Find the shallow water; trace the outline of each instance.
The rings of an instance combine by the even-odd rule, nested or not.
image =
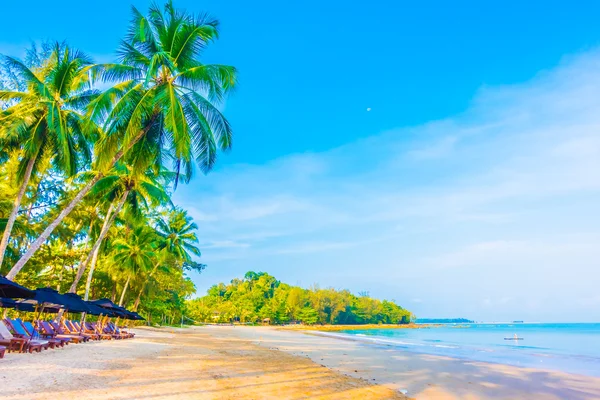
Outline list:
[[[514,323],[512,324],[473,324],[445,325],[441,327],[414,329],[380,329],[344,331],[330,336],[340,335],[350,339],[382,346],[391,346],[407,351],[519,366],[549,369],[595,376],[600,376],[600,323]],[[503,339],[515,335],[524,339],[519,341]]]

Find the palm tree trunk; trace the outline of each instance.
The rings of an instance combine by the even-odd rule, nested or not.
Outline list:
[[[69,290],[70,293],[76,293],[76,288],[95,251],[99,248],[99,243],[101,243],[101,238],[104,232],[108,230],[112,214],[114,207],[114,203],[111,203],[108,209],[104,219],[100,234],[98,238],[90,250],[90,251],[85,259],[82,259],[78,267],[77,273]],[[92,225],[90,223],[90,230],[87,237],[91,236]]]
[[[24,179],[20,187],[16,197],[13,204],[13,208],[9,217],[4,231],[0,243],[0,266],[1,268],[5,253],[10,237],[14,224],[16,220],[21,202],[24,195],[32,173],[33,168],[35,163],[36,157],[32,157],[28,162],[25,173]]]
[[[112,286],[111,297],[111,301],[113,301],[113,303],[116,299],[116,294],[117,288],[116,286],[117,284],[115,280],[113,287]]]
[[[6,276],[7,279],[14,279],[15,277],[21,270],[25,264],[45,242],[54,230],[75,207],[87,194],[97,182],[99,180],[103,177],[103,173],[98,173],[75,197],[68,205],[54,220],[30,246],[28,250],[12,268]]]
[[[153,269],[149,275],[148,274],[148,279],[144,280],[144,281],[133,306],[133,311],[137,311],[137,309],[141,300],[141,297],[148,281],[154,274],[157,270],[157,269],[160,264],[161,263],[156,263]]]
[[[89,288],[100,248],[100,246],[117,216],[121,210],[126,200],[130,190],[126,190],[121,197],[116,207],[113,212],[113,204],[111,204],[106,216],[100,233],[85,262],[80,265],[75,279],[69,291],[75,294],[77,286],[83,275],[87,266],[91,260],[91,265],[86,286],[86,297],[89,292]]]
[[[99,245],[94,253],[91,262],[90,268],[86,282],[86,287],[84,296],[84,300],[88,301],[93,275],[95,270],[95,266],[98,258],[99,250]],[[110,227],[114,221],[114,220],[121,210],[124,204],[129,193],[128,189],[123,195],[116,209],[111,217],[111,221],[108,223]]]
[[[75,207],[89,192],[92,188],[105,174],[99,171],[89,183],[85,185],[75,197],[68,205],[42,233],[31,245],[27,252],[21,258],[12,268],[6,276],[7,279],[13,279],[21,270],[26,263],[39,249],[48,238],[54,230]],[[145,135],[154,123],[158,115],[155,115],[149,122],[147,126],[139,132],[139,133],[130,143],[126,149],[119,150],[106,167],[111,169],[123,156],[126,151],[127,151]]]
[[[138,309],[141,299],[141,297],[145,288],[145,281],[144,283],[143,281],[142,286],[137,296],[132,309],[133,309],[134,313]]]
[[[119,303],[118,305],[121,307],[123,303],[125,296],[127,290],[130,282],[131,276],[128,276],[128,277],[122,292]]]

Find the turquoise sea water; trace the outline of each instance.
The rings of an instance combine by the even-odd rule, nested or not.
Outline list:
[[[595,376],[600,376],[600,323],[516,323],[512,324],[466,324],[416,329],[385,329],[342,331],[340,336],[377,346],[389,346],[408,351],[488,362],[492,362],[525,367],[542,368]],[[513,337],[515,333],[524,340],[504,340],[505,337]]]

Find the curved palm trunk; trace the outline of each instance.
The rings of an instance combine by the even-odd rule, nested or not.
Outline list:
[[[141,300],[141,297],[145,288],[145,282],[144,282],[137,296],[132,309],[134,312],[137,311],[138,308]]]
[[[114,221],[121,210],[126,200],[130,190],[126,190],[121,197],[116,207],[113,212],[114,204],[111,204],[108,211],[98,238],[94,244],[84,263],[79,266],[75,280],[70,288],[69,292],[75,293],[77,286],[83,275],[89,263],[91,265],[89,274],[88,275],[88,285],[86,285],[86,298],[89,291],[89,283],[91,283],[91,279],[101,245]]]
[[[21,202],[24,195],[32,173],[33,167],[35,163],[36,157],[32,157],[29,161],[26,168],[24,179],[20,187],[16,197],[13,204],[13,208],[9,217],[4,231],[0,243],[0,267],[2,266],[3,260],[13,227],[16,220]]]
[[[91,262],[90,268],[86,282],[85,294],[84,295],[84,300],[88,301],[93,275],[95,270],[95,266],[98,258],[100,247],[98,246],[94,252]],[[114,220],[121,210],[124,204],[129,193],[128,189],[123,195],[117,207],[111,217],[111,222],[110,220],[109,227],[111,227]]]
[[[144,280],[142,284],[141,288],[136,298],[135,302],[133,306],[133,311],[137,311],[139,304],[141,300],[141,297],[148,281],[150,277],[152,277],[157,270],[160,263],[157,263],[154,267],[150,274],[148,275],[148,279]]]
[[[86,184],[68,205],[42,233],[31,245],[27,252],[21,258],[12,268],[6,276],[7,279],[13,279],[19,273],[26,263],[44,243],[54,230],[75,207],[89,192],[92,188],[104,175],[102,172],[98,172],[92,180]],[[144,136],[154,123],[158,115],[155,115],[149,122],[147,126],[131,141],[127,149],[118,151],[110,162],[107,167],[112,168],[123,156],[125,151],[127,151]]]
[[[130,282],[131,276],[128,276],[128,277],[122,292],[118,305],[121,307],[123,303],[125,296],[127,290]]]
[[[77,270],[77,273],[73,282],[69,290],[70,293],[76,293],[76,286],[77,286],[95,251],[99,246],[100,239],[107,230],[108,232],[109,225],[114,207],[114,203],[111,203],[107,211],[101,230],[100,234],[97,240],[92,247],[86,258],[81,261]],[[90,224],[90,233],[92,228],[92,224]]]
[[[21,270],[25,264],[35,253],[39,249],[52,233],[54,230],[75,207],[87,194],[97,182],[99,180],[103,177],[103,173],[98,173],[75,197],[61,213],[46,228],[38,238],[31,244],[29,249],[13,267],[6,276],[7,279],[13,279]]]

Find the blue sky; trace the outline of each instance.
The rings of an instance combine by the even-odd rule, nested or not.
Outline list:
[[[222,39],[206,53],[206,61],[233,64],[240,69],[240,87],[224,108],[237,133],[233,152],[223,156],[213,173],[177,190],[176,201],[190,210],[199,225],[204,260],[209,266],[204,275],[192,277],[201,292],[217,281],[227,281],[251,269],[266,271],[291,284],[331,286],[369,292],[376,297],[393,299],[423,317],[466,317],[489,320],[600,320],[600,300],[596,285],[600,277],[600,47],[599,3],[593,2],[503,2],[500,8],[466,1],[411,4],[389,1],[363,3],[306,1],[302,2],[178,1],[176,5],[192,10],[210,12],[222,21]],[[103,61],[110,60],[129,18],[129,2],[110,0],[92,8],[81,2],[65,1],[59,9],[53,3],[33,1],[25,24],[15,3],[3,7],[6,17],[0,27],[0,52],[18,55],[29,40],[65,39]],[[147,2],[135,1],[137,8],[145,9]]]

